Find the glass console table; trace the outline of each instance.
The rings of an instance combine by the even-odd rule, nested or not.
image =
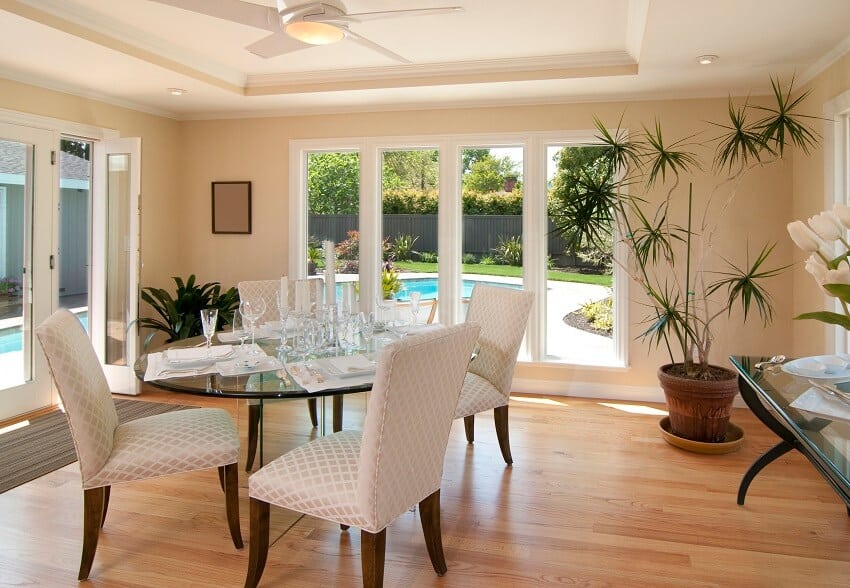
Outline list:
[[[740,356],[730,356],[731,361],[739,376],[739,386],[742,397],[754,414],[782,440],[766,452],[751,465],[740,484],[737,499],[738,505],[743,505],[749,485],[760,471],[770,463],[793,449],[800,451],[808,459],[844,502],[850,517],[850,422],[826,417],[792,407],[791,403],[811,387],[806,379],[789,375],[775,365],[762,369],[755,369],[756,363],[766,358]],[[850,393],[850,383],[840,385]]]

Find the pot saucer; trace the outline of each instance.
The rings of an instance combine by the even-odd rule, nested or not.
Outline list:
[[[709,454],[724,454],[733,452],[739,449],[744,440],[744,434],[742,429],[730,422],[723,442],[713,443],[696,441],[680,437],[672,433],[670,426],[670,420],[668,416],[664,416],[659,423],[659,427],[665,440],[670,444],[679,448],[696,453]]]

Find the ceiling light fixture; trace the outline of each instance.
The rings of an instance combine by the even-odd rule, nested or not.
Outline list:
[[[175,96],[180,96],[184,95],[188,93],[188,91],[182,88],[170,87],[171,88],[167,88],[167,92],[172,95]]]
[[[286,25],[285,30],[286,34],[300,41],[313,45],[325,45],[337,42],[343,39],[345,35],[344,31],[340,28],[331,24],[320,22],[300,21],[296,21]]]
[[[702,55],[697,58],[697,62],[701,65],[709,65],[714,63],[720,58],[716,55],[706,54],[708,55]]]

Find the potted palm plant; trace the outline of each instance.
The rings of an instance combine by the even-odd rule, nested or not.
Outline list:
[[[593,244],[600,245],[612,234],[620,236],[628,252],[628,260],[620,261],[644,294],[649,313],[639,337],[666,350],[670,361],[657,370],[667,400],[671,432],[681,438],[713,444],[725,439],[737,383],[736,373],[711,362],[713,328],[738,308],[744,321],[756,313],[766,325],[773,317],[772,303],[763,281],[779,274],[785,267],[767,267],[774,244],[765,244],[756,256],[741,263],[714,255],[716,232],[737,194],[739,184],[748,172],[780,160],[791,144],[807,154],[817,139],[799,110],[807,94],[792,97],[793,81],[786,91],[772,78],[774,103],[768,106],[754,105],[747,101],[737,106],[730,96],[727,122],[711,125],[720,131],[711,168],[715,176],[714,186],[707,194],[701,214],[694,210],[694,182],[681,179],[701,167],[698,155],[688,150],[690,137],[670,143],[664,135],[660,123],[630,136],[621,127],[610,132],[599,119],[595,119],[601,149],[599,158],[576,176],[563,206],[554,216],[559,231],[575,249]]]

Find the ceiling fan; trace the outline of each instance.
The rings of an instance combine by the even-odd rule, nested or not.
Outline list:
[[[347,39],[369,48],[400,62],[411,63],[408,59],[366,38],[351,29],[350,25],[369,20],[463,12],[463,8],[459,6],[435,7],[349,14],[341,0],[325,0],[295,5],[287,7],[285,0],[276,0],[276,8],[265,6],[242,0],[151,0],[156,2],[270,31],[271,34],[246,47],[248,51],[264,58],[271,58],[314,45],[328,44]]]

